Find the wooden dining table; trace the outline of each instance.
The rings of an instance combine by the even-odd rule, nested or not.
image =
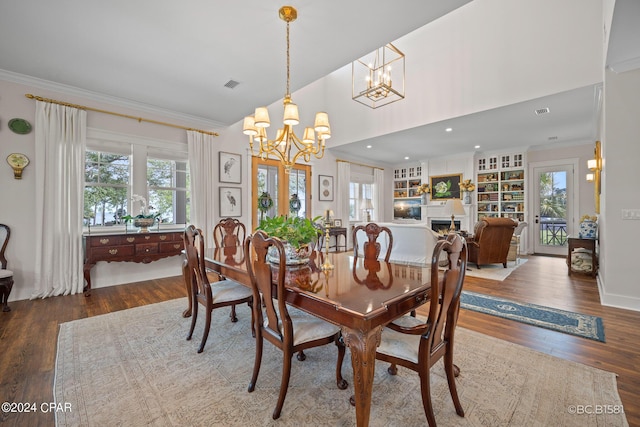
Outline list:
[[[382,327],[428,301],[430,286],[430,268],[426,266],[365,260],[350,253],[329,253],[328,258],[334,269],[322,270],[325,254],[313,251],[309,264],[294,266],[287,266],[285,283],[287,288],[286,300],[293,306],[341,327],[345,343],[350,349],[354,376],[353,381],[357,427],[369,426],[376,349],[380,342]],[[204,256],[206,267],[250,287],[250,281],[247,271],[242,247],[227,247],[218,249],[206,249]],[[185,317],[190,315],[192,302],[189,298],[190,305],[184,313]],[[190,279],[185,276],[185,283],[190,283]]]

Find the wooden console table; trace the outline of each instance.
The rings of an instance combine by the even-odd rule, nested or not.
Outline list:
[[[149,263],[167,257],[181,254],[183,248],[182,231],[167,232],[131,233],[97,234],[83,236],[83,242],[85,253],[83,272],[86,283],[84,290],[85,296],[89,296],[91,291],[91,281],[90,270],[98,261],[115,262],[124,262]]]
[[[590,273],[592,277],[596,277],[597,272],[598,268],[598,260],[596,250],[596,239],[579,238],[573,237],[567,237],[568,249],[567,263],[568,267],[568,275],[571,275],[572,272],[576,272],[576,270],[572,270],[572,255],[574,250],[579,248],[583,248],[590,251],[592,264],[591,267],[591,272],[583,272],[586,273]]]
[[[329,246],[330,249],[333,248],[339,253],[341,246],[345,252],[347,249],[347,229],[344,227],[329,227],[329,235],[334,236],[335,242],[334,246]],[[344,236],[344,244],[342,245],[339,244],[339,236]]]

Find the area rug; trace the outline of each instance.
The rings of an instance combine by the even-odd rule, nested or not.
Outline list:
[[[249,327],[250,312],[245,305],[238,307],[238,323],[229,322],[227,309],[214,310],[209,339],[203,353],[197,354],[199,339],[185,341],[190,321],[181,317],[187,300],[179,299],[66,323],[60,325],[54,388],[55,401],[69,403],[73,410],[56,413],[56,426],[103,426],[107,425],[140,426],[355,426],[355,411],[348,401],[354,390],[349,353],[342,371],[350,384],[347,390],[338,390],[335,384],[336,347],[331,345],[305,351],[307,359],[301,363],[294,357],[289,389],[280,420],[271,420],[281,379],[282,353],[266,342],[260,375],[254,393],[247,393],[256,348]],[[628,426],[624,414],[574,414],[583,405],[621,405],[614,374],[561,359],[458,327],[455,361],[461,370],[457,383],[465,418],[457,416],[449,394],[441,362],[432,368],[432,392],[436,421],[442,426]],[[396,376],[388,375],[386,363],[376,362],[370,426],[426,426],[426,418],[422,408],[418,375],[400,367]],[[202,333],[200,318],[195,337]]]
[[[594,340],[605,342],[603,322],[600,317],[573,312],[527,303],[520,303],[492,296],[467,291],[463,291],[461,298],[461,307],[467,309],[553,330]]]
[[[474,263],[469,263],[467,268],[466,275],[469,276],[500,281],[504,281],[513,271],[522,265],[527,262],[527,258],[520,258],[518,265],[513,261],[509,261],[506,268],[501,264],[492,264],[482,265],[479,270]]]

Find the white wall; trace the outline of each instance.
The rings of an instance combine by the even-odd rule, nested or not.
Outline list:
[[[640,144],[639,140],[640,124],[640,69],[617,74],[608,70],[605,75],[604,98],[604,120],[602,145],[603,155],[602,188],[600,224],[600,267],[599,280],[601,299],[604,304],[640,310],[640,282],[635,264],[638,260],[638,247],[637,243],[640,239],[640,220],[622,220],[622,209],[640,209]]]

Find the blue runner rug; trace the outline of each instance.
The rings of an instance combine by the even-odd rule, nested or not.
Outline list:
[[[548,329],[599,341],[605,343],[603,323],[602,319],[599,317],[578,313],[527,303],[520,303],[491,296],[467,291],[463,291],[461,298],[461,307],[470,310],[488,314]]]

